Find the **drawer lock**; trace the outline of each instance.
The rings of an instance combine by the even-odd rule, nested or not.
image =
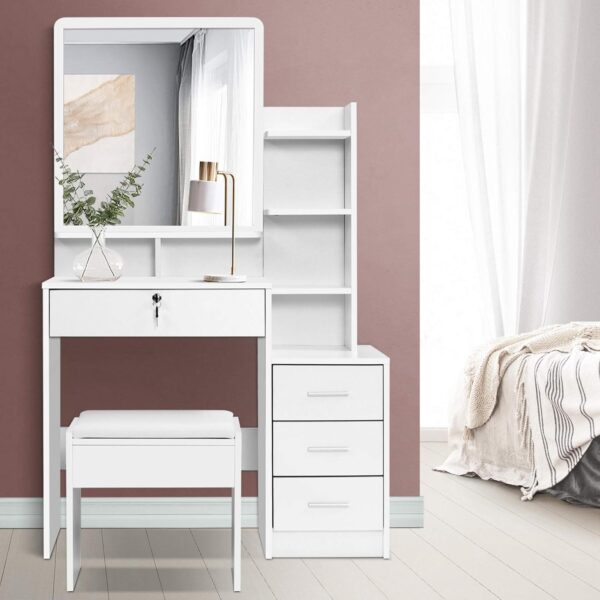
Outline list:
[[[155,318],[158,323],[159,313],[159,309],[161,305],[162,298],[160,294],[159,293],[155,293],[152,297],[153,304],[155,311]]]

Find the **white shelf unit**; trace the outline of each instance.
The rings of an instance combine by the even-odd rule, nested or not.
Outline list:
[[[357,108],[354,102],[344,107],[314,108],[266,108],[264,148],[264,277],[272,283],[272,340],[270,377],[260,380],[267,400],[258,417],[265,434],[259,483],[266,499],[263,512],[259,513],[259,529],[266,557],[389,557],[389,359],[373,347],[357,345]]]
[[[356,163],[357,126],[356,103],[342,107],[265,107],[264,191],[264,276],[273,283],[273,328],[275,344],[283,346],[341,347],[354,352],[357,346],[356,271]]]

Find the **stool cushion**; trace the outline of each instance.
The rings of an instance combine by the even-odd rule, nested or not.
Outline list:
[[[70,429],[74,438],[186,438],[192,439],[213,438],[233,438],[235,433],[233,412],[223,410],[91,410],[82,412],[79,418],[74,420]]]

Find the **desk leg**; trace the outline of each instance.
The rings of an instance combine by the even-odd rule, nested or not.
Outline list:
[[[43,554],[45,559],[50,559],[60,528],[60,461],[61,457],[60,444],[60,347],[61,342],[60,338],[51,338],[49,326],[49,292],[44,289],[43,294],[43,526],[44,530],[43,543]]]
[[[272,429],[271,406],[271,301],[271,290],[266,290],[265,310],[266,324],[264,338],[258,338],[257,345],[258,383],[258,521],[259,536],[262,542],[265,558],[272,559],[272,444],[271,435]]]

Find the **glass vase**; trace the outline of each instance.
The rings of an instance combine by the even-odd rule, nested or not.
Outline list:
[[[92,236],[91,241],[91,247],[76,256],[73,263],[73,270],[77,278],[84,282],[113,281],[119,279],[122,273],[123,265],[123,260],[119,253],[106,247],[105,238],[105,227],[90,227]]]

